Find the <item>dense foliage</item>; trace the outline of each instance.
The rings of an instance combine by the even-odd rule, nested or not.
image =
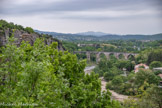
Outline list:
[[[121,107],[119,103],[110,99],[110,95],[111,95],[109,91],[101,93],[101,83],[97,76],[93,73],[89,75],[85,75],[84,70],[85,65],[85,61],[78,62],[76,55],[71,54],[66,51],[63,52],[56,49],[58,43],[53,43],[49,46],[45,45],[42,39],[37,39],[33,46],[23,41],[20,47],[15,46],[14,41],[12,37],[9,42],[6,46],[1,49],[2,53],[0,55],[0,103],[6,103],[12,104],[12,107],[21,107],[20,103],[30,104],[35,104],[29,107],[50,107],[57,108],[55,107],[66,108],[70,107],[73,108],[81,108],[85,107],[102,108],[106,107],[109,108],[119,108]]]
[[[128,40],[111,40],[107,41],[103,41],[105,42],[101,41],[101,42],[99,41],[95,42],[97,41],[93,41],[87,42],[89,41],[79,42],[73,42],[63,41],[63,45],[67,48],[66,49],[72,52],[75,51],[96,51],[113,52],[125,52],[140,53],[141,51],[145,51],[147,49],[149,51],[155,49],[159,49],[159,47],[162,47],[162,42],[160,40],[154,41],[146,41],[132,40],[126,41]]]
[[[162,49],[158,48],[156,49],[147,49],[143,51],[140,52],[136,59],[136,62],[139,63],[145,63],[149,65],[151,65],[152,62],[154,62],[151,67],[154,66],[152,67],[156,66],[155,67],[159,66],[160,67],[161,62],[162,64]],[[157,64],[157,66],[154,65]]]
[[[142,87],[145,91],[149,86],[149,85],[153,84],[158,85],[159,81],[160,81],[160,77],[155,74],[155,73],[150,70],[146,70],[141,67],[141,69],[135,75],[134,70],[135,62],[133,61],[121,59],[118,60],[114,58],[107,60],[106,59],[102,59],[99,63],[97,67],[94,69],[95,73],[98,73],[99,75],[104,77],[104,79],[108,81],[107,85],[107,89],[111,89],[114,90],[119,93],[129,95],[138,95],[142,93],[140,90]]]
[[[23,26],[12,23],[13,22],[8,23],[8,22],[4,20],[0,20],[0,30],[12,29],[10,30],[15,29],[16,29],[25,31],[29,33],[34,33],[34,30],[30,27],[28,27],[24,28]]]
[[[162,106],[162,92],[161,88],[156,87],[158,86],[152,85],[151,84],[150,88],[149,88],[140,95],[140,98],[136,99],[130,99],[125,101],[124,103],[124,107],[127,108],[161,108]]]
[[[95,72],[99,74],[99,76],[104,76],[106,80],[107,79],[108,79],[112,80],[114,76],[121,74],[123,74],[123,69],[126,69],[128,71],[132,71],[134,68],[134,64],[135,66],[134,62],[132,62],[129,60],[119,59],[119,60],[114,57],[112,59],[110,58],[109,60],[103,59],[102,58],[98,64],[98,65],[94,70]],[[109,77],[106,77],[107,76]]]
[[[113,58],[113,57],[108,60],[104,59],[101,59],[97,66],[94,70],[100,76],[104,76],[104,79],[108,81],[107,82],[106,88],[114,91],[121,94],[132,96],[135,98],[126,99],[123,105],[126,108],[161,108],[162,106],[162,97],[161,99],[162,92],[161,88],[158,87],[161,80],[161,79],[158,75],[162,72],[160,71],[150,70],[156,67],[160,67],[162,66],[162,62],[160,58],[158,59],[156,58],[161,57],[161,49],[155,49],[150,51],[146,50],[140,53],[134,60],[135,61],[129,60],[119,59]],[[134,71],[134,66],[139,63],[145,63],[145,64],[150,60],[152,61],[149,63],[150,69],[144,69],[144,66],[140,66],[138,71],[136,74]]]
[[[158,61],[162,62],[162,49],[158,49],[160,50],[154,50],[149,53],[147,61],[147,64],[149,64],[154,61]]]
[[[56,37],[67,40],[62,42],[67,51],[58,51],[57,44],[62,45],[61,42],[55,39],[58,43],[53,43],[49,46],[44,44],[44,38],[51,37],[50,35],[40,34],[41,39],[37,39],[32,47],[29,43],[23,41],[19,48],[15,44],[13,38],[9,38],[8,43],[0,49],[0,107],[21,107],[25,106],[30,107],[42,107],[55,108],[55,107],[66,108],[121,108],[120,104],[110,98],[111,94],[109,90],[101,93],[101,82],[98,78],[103,76],[107,83],[106,88],[119,93],[135,97],[135,99],[128,99],[123,104],[124,108],[162,108],[162,90],[158,86],[160,79],[159,75],[162,71],[154,71],[153,68],[162,66],[162,45],[162,40],[154,40],[154,36],[158,39],[161,39],[161,34],[154,35],[149,37],[145,36],[140,37],[136,35],[132,36],[138,40],[131,40],[130,36],[125,36],[122,40],[118,40],[119,36],[111,37],[107,36],[103,37],[83,36],[76,36],[73,34],[58,34]],[[125,52],[138,53],[137,57],[129,56],[128,60],[125,60],[123,54],[117,59],[112,53],[108,61],[104,54],[100,54],[100,60],[93,72],[89,75],[85,75],[84,70],[86,63],[86,54],[84,53],[73,55],[73,51],[89,51],[102,52],[102,51],[109,52]],[[3,20],[0,20],[0,37],[8,28],[11,36],[15,29],[27,32],[28,34],[37,33],[30,27],[23,28],[25,27],[13,23],[9,23]],[[134,66],[140,63],[144,63],[149,65],[150,69],[144,69],[143,65],[136,74],[134,71]],[[96,63],[96,55],[91,53],[90,60],[94,63]]]

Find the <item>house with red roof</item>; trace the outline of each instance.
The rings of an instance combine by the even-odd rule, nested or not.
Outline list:
[[[150,69],[148,68],[150,67],[145,64],[142,63],[140,64],[135,65],[134,70],[136,74],[139,70],[139,69],[143,68],[144,69]]]

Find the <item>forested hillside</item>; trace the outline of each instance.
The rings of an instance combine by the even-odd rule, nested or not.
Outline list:
[[[6,42],[4,46],[0,48],[0,101],[2,107],[15,107],[15,108],[24,106],[25,107],[38,107],[45,108],[43,107],[54,108],[76,108],[91,107],[102,108],[106,107],[111,108],[121,108],[120,103],[110,98],[111,94],[108,90],[101,93],[101,82],[96,74],[92,73],[89,75],[85,75],[84,70],[86,64],[86,60],[79,61],[76,56],[66,51],[61,51],[57,49],[59,43],[53,42],[47,46],[44,40],[46,39],[40,37],[36,38],[33,44],[26,40],[22,40],[20,44],[15,43],[16,41],[14,37],[14,32],[12,32],[11,36],[8,37]],[[2,25],[0,30],[5,30],[9,28],[6,28]]]

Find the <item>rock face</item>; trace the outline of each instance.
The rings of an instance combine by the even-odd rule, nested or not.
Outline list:
[[[28,41],[31,45],[33,45],[36,39],[36,38],[40,38],[43,37],[39,34],[35,33],[31,33],[31,34],[26,32],[22,30],[16,30],[13,32],[12,30],[8,29],[7,29],[3,31],[1,29],[0,34],[0,46],[4,46],[7,42],[7,38],[11,36],[13,34],[14,34],[14,38],[16,38],[15,44],[18,46],[20,46],[21,43],[24,39],[24,41]],[[49,45],[53,42],[57,42],[58,44],[58,49],[61,50],[65,50],[65,48],[63,47],[61,42],[60,41],[49,36],[45,38],[45,44],[48,45]]]

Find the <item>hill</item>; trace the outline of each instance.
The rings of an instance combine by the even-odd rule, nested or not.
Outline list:
[[[60,39],[58,40],[74,41],[100,41],[115,40],[133,40],[131,39],[138,40],[162,40],[162,33],[150,35],[145,35],[139,34],[135,35],[133,34],[125,35],[109,34],[103,35],[101,35],[105,33],[100,32],[87,32],[83,33],[69,34],[62,33],[52,32],[47,32],[36,30],[35,31],[42,34],[47,34],[51,35],[55,38]]]
[[[30,27],[28,27],[24,28],[23,26],[12,23],[9,23],[4,20],[0,20],[0,46],[4,46],[7,42],[7,38],[13,35],[16,40],[15,42],[17,46],[21,46],[20,45],[23,40],[26,41],[27,41],[32,45],[33,45],[37,37],[38,38],[43,38],[44,36],[45,40],[44,41],[46,45],[48,45],[52,43],[53,42],[57,42],[58,44],[58,49],[61,50],[65,50],[63,46],[62,45],[62,44],[58,39],[54,38],[51,36],[47,34],[43,34],[43,35],[36,32]]]

